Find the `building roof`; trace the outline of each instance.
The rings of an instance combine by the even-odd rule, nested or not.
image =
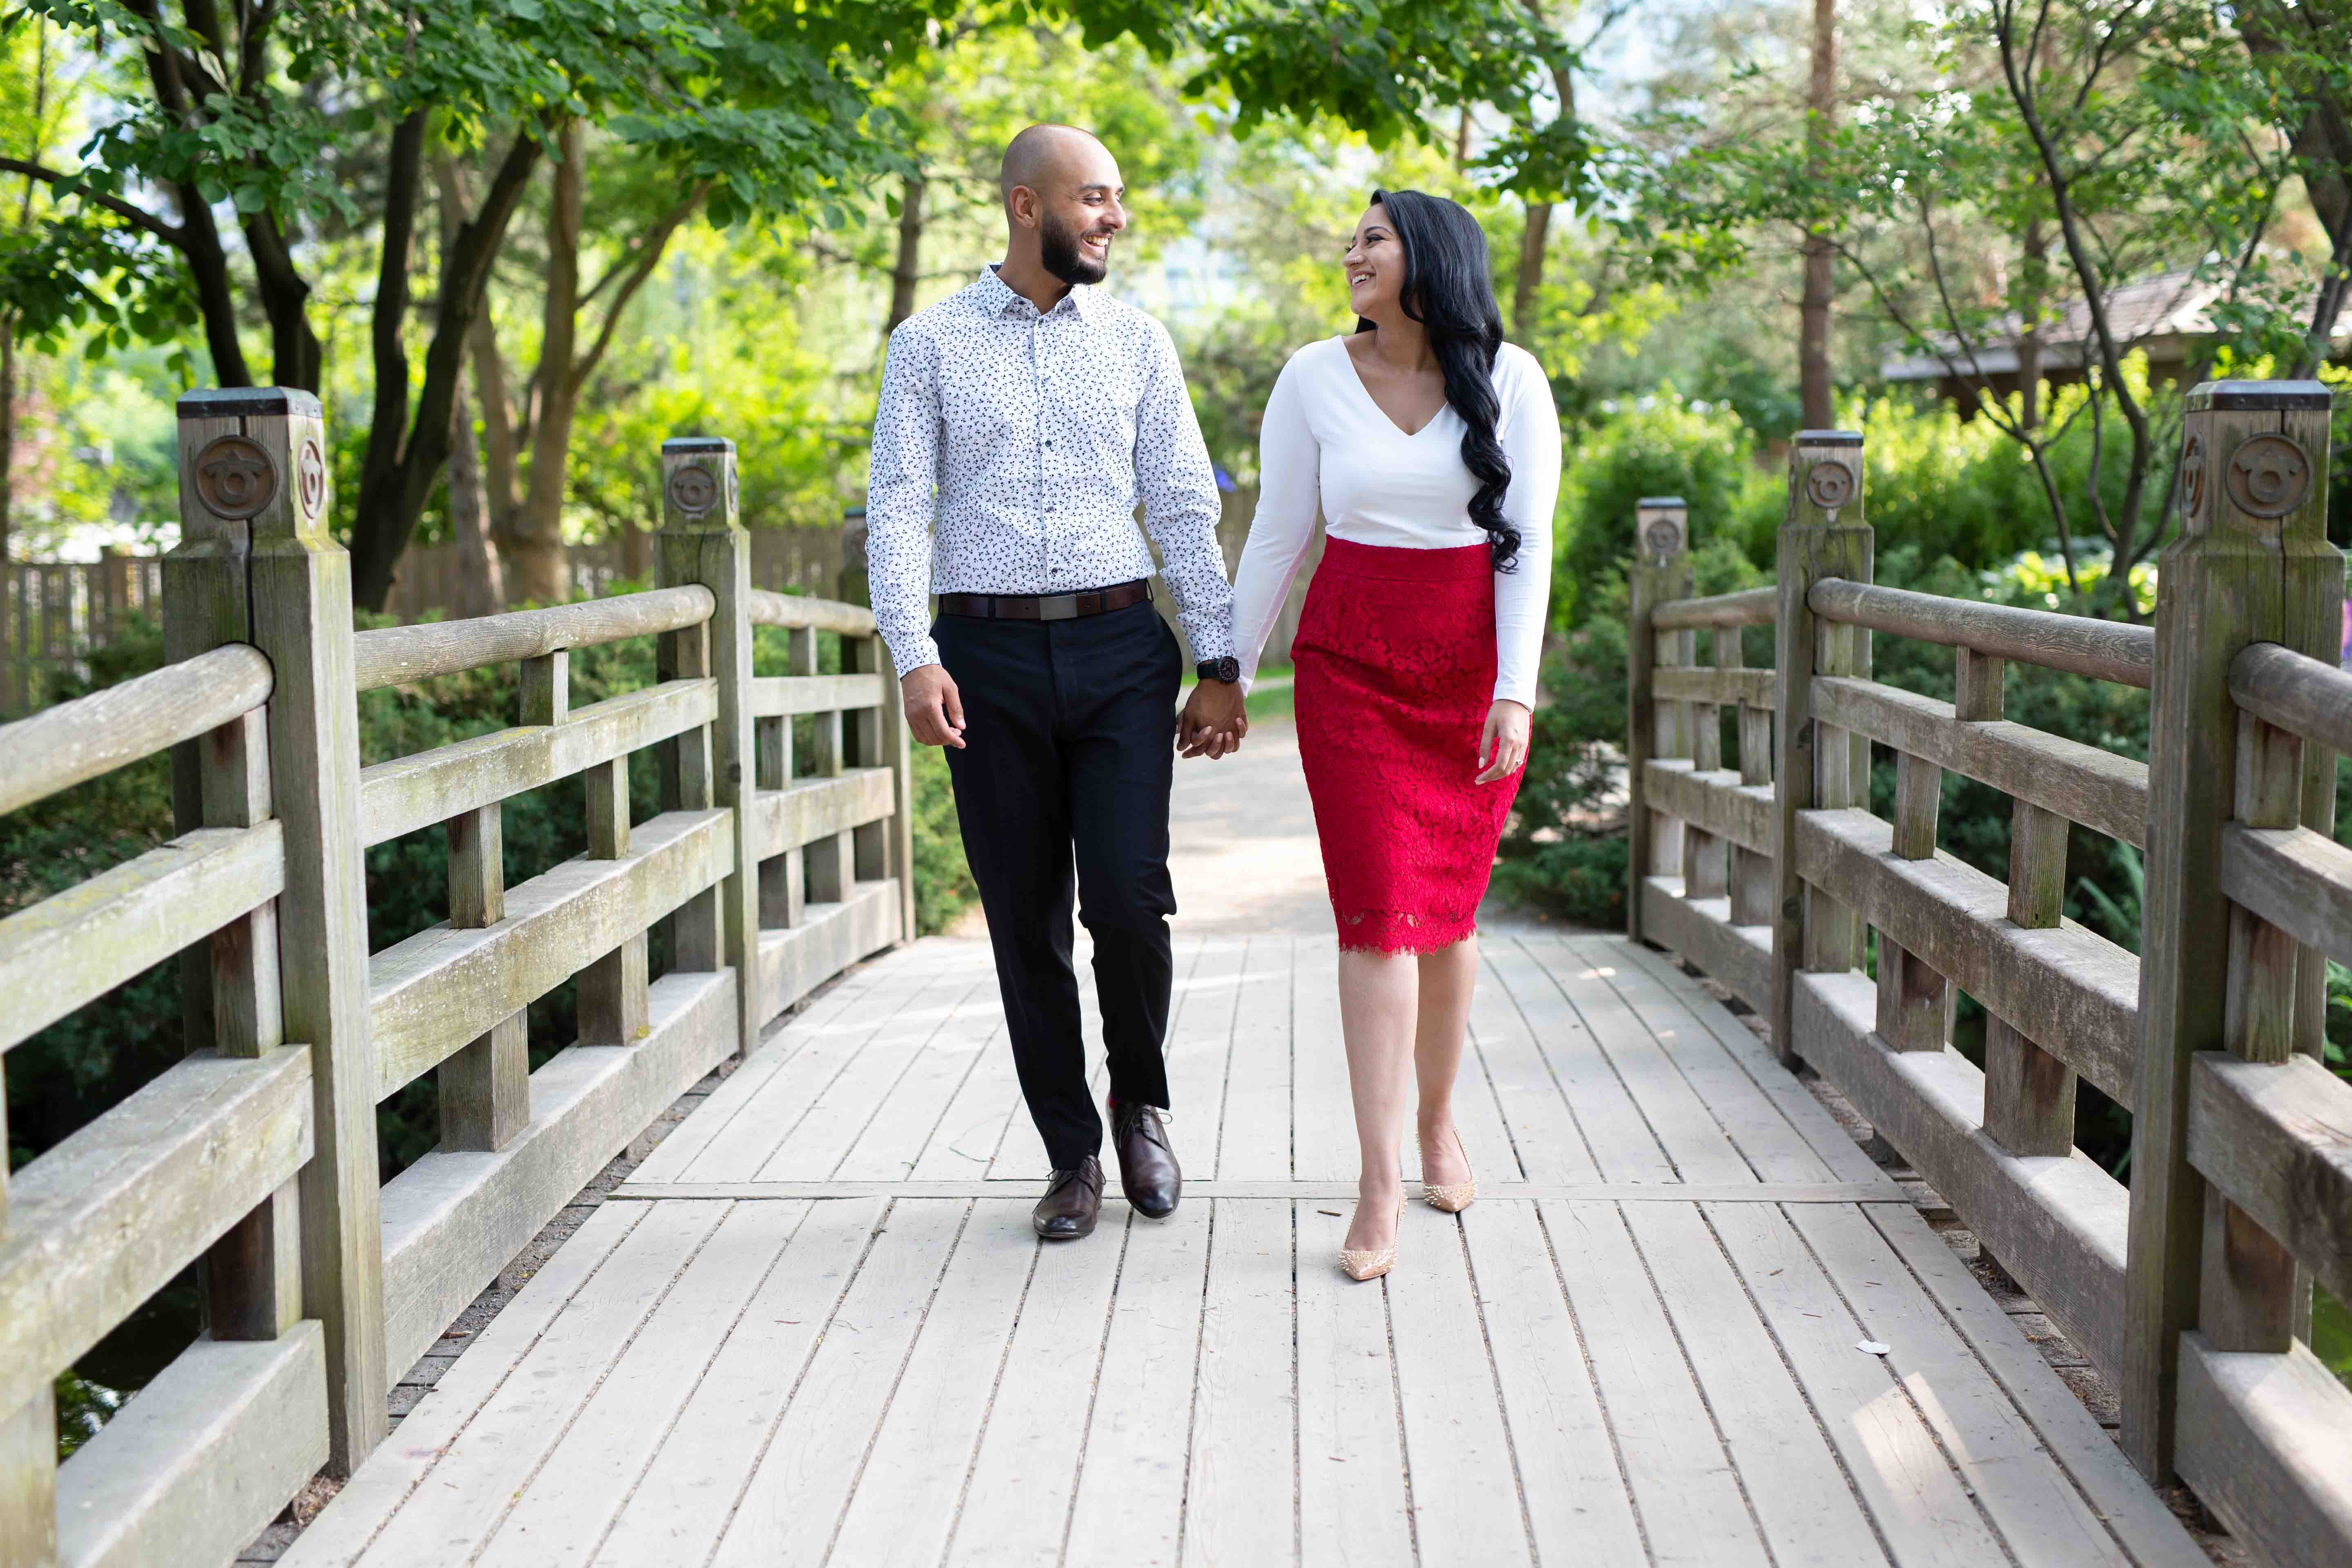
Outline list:
[[[2187,357],[2189,342],[2212,334],[2217,329],[2209,310],[2225,292],[2221,284],[2182,269],[2121,284],[2106,297],[2110,325],[2124,343],[2146,352],[2154,363],[2176,363]],[[1934,334],[1934,351],[1926,353],[1889,353],[1882,361],[1881,373],[1885,380],[1899,382],[1937,380],[1970,374],[1993,377],[2018,371],[2020,327],[2014,313],[1994,319],[1978,341],[1971,359],[1952,334]],[[2041,334],[2043,370],[2081,369],[2092,337],[2090,311],[2086,300],[2076,296]],[[2340,315],[2333,335],[2339,340],[2352,335],[2352,311]]]

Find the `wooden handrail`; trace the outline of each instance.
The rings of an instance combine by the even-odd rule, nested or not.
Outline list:
[[[1772,624],[1777,615],[1778,589],[1769,584],[1757,588],[1712,596],[1677,600],[1660,605],[1651,614],[1652,626],[1658,631],[1731,627]]]
[[[1870,630],[1970,649],[1995,657],[2146,689],[2151,685],[2155,638],[2153,627],[1940,596],[1837,579],[1815,582],[1806,597],[1809,607],[1823,619],[1863,626]]]
[[[868,608],[840,601],[755,589],[746,595],[749,617],[754,626],[830,632],[855,637],[872,636],[876,630],[875,617]]]
[[[2338,752],[2352,753],[2352,673],[2276,643],[2263,642],[2248,646],[2232,661],[2229,678],[2231,695],[2242,710]]]
[[[273,678],[269,660],[249,645],[227,645],[0,727],[0,814],[12,811],[184,741],[190,741],[261,706],[271,695]]]
[[[636,637],[675,631],[707,621],[713,614],[716,599],[707,587],[688,585],[462,620],[433,622],[360,632],[353,638],[357,689],[365,690]]]

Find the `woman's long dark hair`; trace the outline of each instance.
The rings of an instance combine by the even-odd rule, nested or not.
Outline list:
[[[1446,399],[1465,421],[1460,456],[1479,486],[1468,506],[1473,520],[1487,533],[1496,570],[1512,570],[1522,541],[1500,510],[1512,474],[1496,432],[1500,405],[1492,382],[1492,367],[1504,336],[1498,306],[1493,292],[1486,237],[1476,219],[1458,203],[1416,191],[1375,191],[1371,204],[1385,206],[1406,260],[1400,297],[1406,316],[1423,325],[1443,375]],[[1375,330],[1372,322],[1360,318],[1358,332]]]

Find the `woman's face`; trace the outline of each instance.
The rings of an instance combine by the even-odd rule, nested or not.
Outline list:
[[[1360,218],[1344,258],[1350,306],[1358,315],[1374,321],[1397,315],[1406,270],[1404,252],[1384,204],[1374,204]]]

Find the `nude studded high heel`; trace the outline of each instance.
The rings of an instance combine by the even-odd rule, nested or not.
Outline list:
[[[1469,1206],[1476,1195],[1476,1185],[1475,1179],[1457,1184],[1435,1184],[1424,1182],[1424,1197],[1433,1207],[1446,1213],[1458,1213]],[[1457,1148],[1463,1154],[1465,1164],[1468,1164],[1466,1152],[1455,1129],[1454,1135]]]
[[[1397,1258],[1397,1247],[1393,1243],[1387,1247],[1369,1249],[1340,1248],[1339,1255],[1340,1266],[1351,1279],[1360,1282],[1381,1278],[1391,1270]],[[1400,1221],[1404,1205],[1401,1198],[1398,1213]]]

